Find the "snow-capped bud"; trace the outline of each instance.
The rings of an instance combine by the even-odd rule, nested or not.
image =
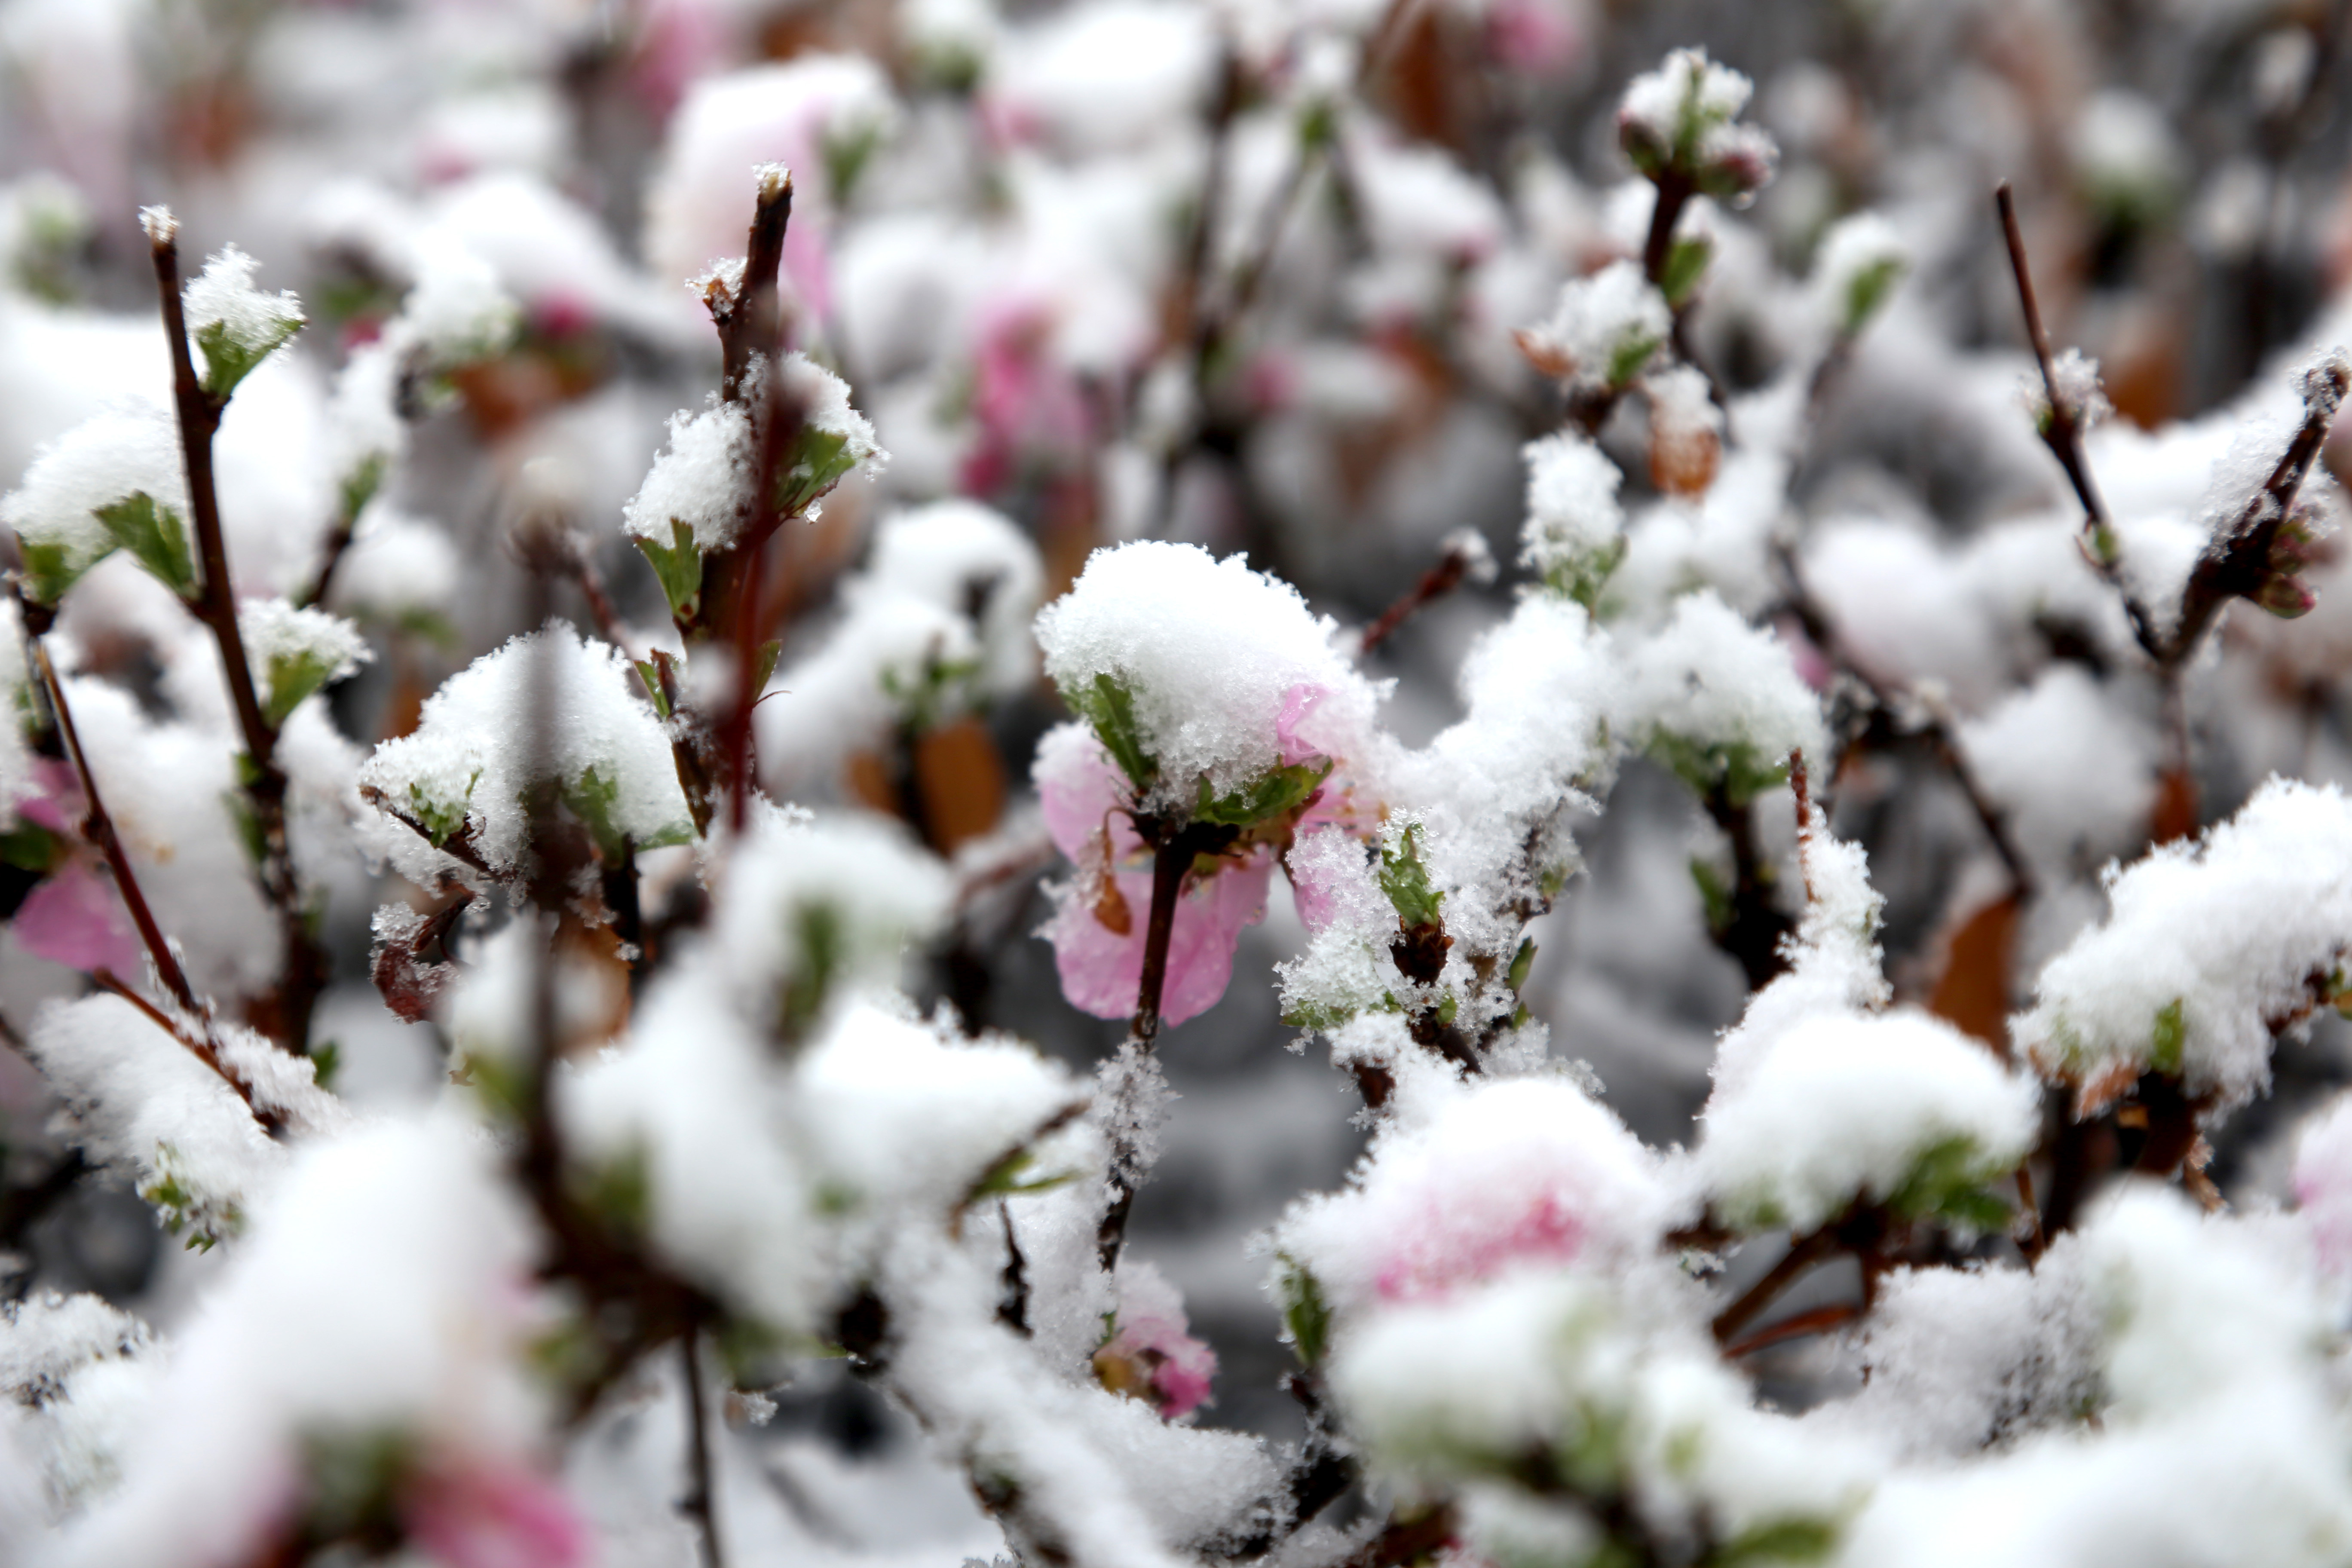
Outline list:
[[[244,378],[300,330],[307,320],[298,298],[290,292],[266,294],[252,284],[258,262],[231,244],[211,258],[201,274],[184,289],[186,328],[204,355],[203,388],[215,399],[226,399]]]
[[[1564,379],[1587,381],[1610,388],[1622,388],[1640,374],[1667,340],[1673,320],[1666,298],[1645,279],[1638,263],[1621,259],[1587,277],[1565,284],[1551,320],[1517,334],[1520,349],[1541,372]]]
[[[1911,267],[1910,254],[1892,226],[1878,214],[1864,211],[1840,221],[1824,237],[1816,255],[1811,284],[1818,309],[1839,336],[1849,339],[1860,334]]]
[[[2022,395],[2040,431],[2048,434],[2057,415],[2050,399],[2053,389],[2066,417],[2077,433],[2087,433],[2115,412],[2101,382],[2099,362],[2071,347],[2052,360],[2047,384],[2038,375],[2025,382]]]
[[[297,705],[319,689],[350,676],[373,655],[356,626],[341,617],[316,609],[296,607],[283,598],[247,601],[239,610],[240,635],[260,692],[264,715],[272,725],[282,725]]]
[[[1627,89],[1618,112],[1619,142],[1638,171],[1655,182],[1672,177],[1706,195],[1734,201],[1748,197],[1770,180],[1779,157],[1777,146],[1761,128],[1734,122],[1753,90],[1747,77],[1710,61],[1703,49],[1683,49],[1672,53],[1657,70],[1637,78]]]
[[[1648,376],[1644,383],[1651,411],[1650,469],[1654,484],[1664,493],[1685,497],[1703,496],[1712,485],[1721,461],[1723,416],[1714,404],[1704,374],[1689,365],[1678,365]]]

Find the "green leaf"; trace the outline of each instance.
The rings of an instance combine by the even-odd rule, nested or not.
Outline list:
[[[2152,1030],[2148,1061],[2153,1071],[2177,1078],[2182,1069],[2187,1033],[2183,998],[2177,996],[2158,1013]]]
[[[1989,1157],[1971,1136],[1956,1134],[1935,1142],[1917,1157],[1900,1186],[1886,1199],[1888,1208],[1906,1219],[1937,1219],[1979,1231],[1999,1231],[2007,1226],[2011,1211],[2005,1204],[1984,1190],[1990,1183],[2008,1173],[2010,1166]]]
[[[1886,257],[1857,270],[1848,281],[1841,327],[1842,334],[1849,339],[1859,334],[1908,269],[1907,262],[1898,257]]]
[[[331,1039],[321,1043],[310,1052],[310,1057],[314,1068],[314,1083],[321,1089],[331,1089],[332,1081],[340,1068],[341,1058],[341,1048],[337,1041]]]
[[[856,466],[859,455],[849,447],[848,436],[803,423],[798,430],[777,476],[775,503],[779,515],[785,518],[800,515],[838,484]]]
[[[1580,605],[1597,616],[1605,584],[1624,558],[1629,542],[1622,535],[1603,546],[1554,564],[1545,574],[1546,586]]]
[[[1074,1169],[1034,1177],[1025,1175],[1035,1158],[1028,1149],[1015,1149],[992,1165],[974,1184],[963,1201],[968,1205],[989,1197],[1029,1194],[1053,1190],[1076,1181],[1081,1173]]]
[[[1135,714],[1132,693],[1122,683],[1108,674],[1096,674],[1090,685],[1063,693],[1071,707],[1090,723],[1104,746],[1139,792],[1147,791],[1159,773],[1159,762],[1145,749]]]
[[[1651,756],[1675,773],[1695,793],[1704,795],[1721,786],[1730,805],[1744,807],[1762,792],[1787,781],[1788,771],[1784,762],[1767,759],[1759,749],[1748,742],[1702,743],[1667,730],[1654,731],[1646,748]]]
[[[427,837],[437,848],[467,825],[471,790],[478,781],[479,773],[478,770],[467,781],[465,794],[453,802],[439,802],[429,798],[419,784],[413,783],[409,785],[409,814],[425,830]]]
[[[1712,863],[1701,857],[1694,856],[1689,860],[1689,870],[1702,898],[1705,919],[1710,932],[1719,934],[1728,929],[1734,918],[1732,890]]]
[[[1301,763],[1276,767],[1254,782],[1223,796],[1212,798],[1207,778],[1201,779],[1194,820],[1215,825],[1247,827],[1279,817],[1301,806],[1329,774],[1334,764],[1328,760],[1321,764]]]
[[[682,620],[691,619],[698,605],[703,582],[704,561],[688,525],[672,518],[673,544],[666,547],[644,536],[633,536],[634,542],[652,565],[674,616]]]
[[[1537,951],[1537,946],[1531,938],[1526,938],[1519,945],[1506,973],[1506,983],[1515,994],[1523,987],[1530,971]]]
[[[1612,387],[1624,386],[1640,372],[1665,340],[1660,335],[1636,330],[1621,338],[1612,352],[1607,367],[1607,382]]]
[[[281,726],[299,703],[334,677],[341,659],[311,649],[274,653],[268,661],[262,705],[265,718],[273,728]]]
[[[223,403],[257,367],[302,328],[299,315],[273,315],[268,325],[253,336],[232,336],[227,322],[206,322],[195,330],[195,345],[205,351],[205,389]]]
[[[754,700],[765,690],[773,675],[783,647],[782,639],[771,639],[761,644],[756,654],[751,694]]]
[[[661,683],[657,666],[650,660],[633,660],[633,665],[638,673],[649,696],[652,705],[659,717],[665,720],[670,717],[671,710]]]
[[[339,501],[341,518],[346,525],[355,519],[380,488],[387,468],[386,454],[373,451],[341,479],[339,484]]]
[[[779,998],[779,1023],[786,1036],[796,1037],[805,1033],[823,1012],[835,981],[845,964],[849,949],[848,933],[840,911],[829,902],[813,901],[800,905],[793,912],[798,951],[792,956]]]
[[[304,323],[299,315],[274,315],[263,331],[250,337],[233,337],[226,321],[213,321],[197,330],[194,337],[205,356],[204,390],[217,401],[226,401],[247,375],[295,334]]]
[[[1302,1364],[1312,1368],[1321,1362],[1328,1345],[1331,1313],[1316,1279],[1306,1268],[1286,1256],[1281,1259],[1285,1267],[1277,1288],[1286,1330]]]
[[[1672,243],[1657,285],[1671,309],[1680,310],[1703,279],[1712,259],[1715,246],[1711,237],[1700,235],[1675,238]]]
[[[178,514],[142,491],[93,511],[120,546],[131,552],[150,573],[184,599],[194,600],[200,588],[187,529]]]
[[[1827,1557],[1838,1543],[1839,1531],[1834,1521],[1819,1518],[1791,1517],[1754,1524],[1720,1548],[1710,1561],[1713,1568],[1740,1568],[1746,1564],[1769,1563],[1817,1563]]]
[[[58,858],[58,845],[56,837],[37,824],[21,820],[14,829],[0,836],[0,862],[26,870],[38,873],[47,871]]]
[[[1444,895],[1433,888],[1418,852],[1417,839],[1420,829],[1417,823],[1406,826],[1394,850],[1383,844],[1379,879],[1382,889],[1398,913],[1402,924],[1407,929],[1439,923]]]
[[[19,536],[25,588],[28,597],[41,605],[55,605],[79,577],[114,551],[112,542],[91,553],[77,548],[73,542],[62,541],[36,541]]]

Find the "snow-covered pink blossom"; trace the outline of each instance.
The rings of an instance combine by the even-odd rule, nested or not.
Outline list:
[[[1093,1358],[1097,1379],[1116,1391],[1149,1399],[1166,1420],[1179,1420],[1206,1403],[1217,1365],[1215,1352],[1191,1333],[1180,1293],[1150,1265],[1129,1263],[1120,1268],[1120,1295],[1110,1334]]]
[[[1134,830],[1126,783],[1098,742],[1082,727],[1069,724],[1049,734],[1039,749],[1035,778],[1049,834],[1078,870],[1043,932],[1054,944],[1064,994],[1073,1005],[1099,1017],[1124,1017],[1134,1012],[1139,991],[1153,880],[1152,853]],[[1172,921],[1160,1016],[1170,1025],[1199,1015],[1222,997],[1231,979],[1234,952],[1242,929],[1262,921],[1273,862],[1264,847],[1248,846],[1188,872]]]

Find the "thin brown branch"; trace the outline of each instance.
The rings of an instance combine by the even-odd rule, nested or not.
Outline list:
[[[778,274],[794,193],[790,171],[774,168],[761,174],[748,236],[743,273],[731,288],[717,278],[706,286],[705,300],[718,330],[723,353],[722,399],[732,404],[749,401],[753,363],[761,356],[774,357],[782,331]]]
[[[1714,1318],[1711,1331],[1718,1344],[1727,1344],[1751,1321],[1801,1276],[1837,1249],[1839,1244],[1832,1229],[1826,1226],[1795,1240],[1779,1262]]]
[[[226,554],[213,466],[213,440],[227,400],[205,390],[197,378],[184,316],[175,222],[163,214],[148,223],[151,254],[173,376],[173,396],[202,581],[192,610],[213,633],[247,757],[244,790],[261,842],[261,887],[279,923],[281,955],[275,994],[264,1004],[261,1019],[283,1047],[297,1055],[307,1053],[310,1016],[327,978],[327,963],[310,934],[290,853],[286,820],[287,777],[276,758],[277,733],[262,709],[239,626],[236,597]]]
[[[2272,552],[2281,530],[2288,522],[2300,489],[2323,447],[2352,379],[2352,365],[2338,353],[2306,373],[2301,388],[2305,410],[2300,426],[2261,488],[2246,500],[2230,524],[2210,540],[2184,589],[2179,620],[2168,645],[2167,664],[2183,664],[2221,606],[2231,597],[2254,597],[2273,572]]]
[[[202,1005],[148,904],[91,771],[60,681],[43,639],[28,639],[43,687],[82,792],[85,811],[80,835],[104,857],[121,896],[161,982],[177,1005],[192,1016],[202,1016]]]
[[[1779,1343],[1827,1331],[1852,1323],[1863,1316],[1865,1310],[1860,1303],[1841,1303],[1794,1313],[1723,1348],[1726,1359],[1738,1359]]]
[[[716,1513],[713,1468],[709,1449],[707,1415],[698,1351],[698,1333],[689,1329],[680,1339],[689,1429],[689,1483],[680,1506],[697,1526],[704,1568],[725,1568],[726,1559]]]
[[[90,978],[97,986],[132,1005],[158,1027],[173,1037],[217,1076],[243,1100],[259,1125],[273,1134],[282,1130],[285,1122],[281,1114],[257,1106],[251,1088],[225,1064],[212,1040],[192,1034],[182,1021],[175,1020],[102,966],[91,972]]]
[[[2147,607],[2123,582],[2116,563],[2118,534],[2095,482],[2082,447],[2084,432],[2074,404],[2063,395],[2056,380],[2050,343],[2033,282],[2011,187],[2005,180],[1996,187],[1995,198],[2030,342],[2041,375],[2050,413],[2039,434],[2063,469],[2084,511],[2084,551],[2094,565],[2118,594],[2137,640],[2151,658],[2164,663],[2162,639]]]
[[[1456,589],[1476,563],[1473,551],[1453,542],[1434,565],[1428,569],[1409,591],[1390,605],[1363,633],[1359,646],[1359,657],[1370,655],[1415,614]]]
[[[1176,906],[1185,875],[1189,871],[1198,847],[1194,834],[1181,830],[1161,841],[1155,850],[1152,889],[1136,1011],[1131,1021],[1130,1037],[1143,1049],[1150,1050],[1160,1026],[1160,1008]]]

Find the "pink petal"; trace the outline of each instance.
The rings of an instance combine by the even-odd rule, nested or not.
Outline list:
[[[520,1466],[494,1465],[480,1468],[436,1472],[423,1479],[409,1500],[405,1518],[410,1542],[449,1568],[574,1568],[586,1560],[589,1532],[568,1497],[555,1482]]]
[[[1304,682],[1286,690],[1276,721],[1276,734],[1283,766],[1297,765],[1313,758],[1336,754],[1320,734],[1324,727],[1315,722],[1317,710],[1332,695],[1325,686]]]
[[[138,975],[142,951],[128,914],[110,883],[100,877],[86,860],[71,858],[37,886],[19,908],[10,926],[21,945],[33,954],[86,972],[105,968],[127,979]]]
[[[1190,889],[1179,900],[1173,921],[1160,1007],[1162,1022],[1173,1026],[1203,1012],[1221,998],[1230,981],[1234,952],[1241,929],[1263,920],[1271,859],[1260,849],[1244,865],[1233,866]],[[1116,880],[1129,909],[1129,931],[1122,936],[1101,924],[1095,915],[1095,891],[1083,879],[1068,891],[1043,932],[1055,945],[1057,968],[1067,1001],[1091,1015],[1113,1019],[1131,1015],[1139,998],[1152,879],[1149,871],[1122,870]]]

